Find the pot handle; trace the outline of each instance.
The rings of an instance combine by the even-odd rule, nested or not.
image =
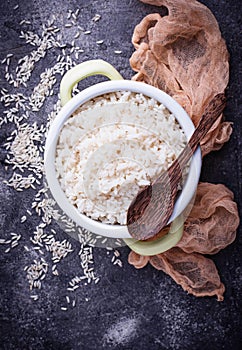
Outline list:
[[[80,81],[90,76],[95,75],[103,75],[107,77],[111,80],[122,80],[123,78],[115,68],[110,64],[100,59],[96,60],[91,60],[83,62],[77,65],[68,71],[63,77],[61,81],[60,88],[60,93],[61,103],[63,107],[72,97],[72,91],[74,86]]]
[[[164,236],[160,238],[150,241],[137,241],[136,239],[130,238],[123,239],[129,248],[138,254],[146,256],[151,256],[155,255],[160,254],[170,249],[176,245],[181,239],[183,234],[184,224],[184,217],[181,213],[171,224],[169,232]]]

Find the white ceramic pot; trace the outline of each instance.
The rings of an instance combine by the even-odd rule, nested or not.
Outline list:
[[[131,238],[126,226],[105,224],[94,220],[80,213],[68,200],[60,186],[56,175],[55,164],[55,158],[56,150],[59,134],[65,122],[79,106],[91,99],[104,94],[116,91],[129,91],[137,93],[141,93],[156,100],[166,106],[168,110],[173,113],[184,131],[188,140],[194,131],[194,126],[190,118],[184,109],[170,96],[157,88],[144,83],[127,80],[123,80],[120,74],[109,64],[101,60],[94,60],[81,63],[66,73],[62,80],[60,90],[61,96],[61,100],[63,107],[51,126],[46,141],[44,162],[47,181],[51,192],[54,198],[63,211],[75,222],[79,225],[96,234],[116,238]],[[199,180],[202,161],[200,148],[198,147],[192,158],[187,179],[183,188],[175,204],[173,212],[170,218],[169,223],[181,221],[181,215],[194,196]],[[71,95],[73,87],[81,80],[88,76],[97,74],[104,75],[112,80],[90,86],[73,97]],[[171,240],[168,246],[175,245],[181,237],[181,225],[179,225],[180,230],[177,234],[177,239],[173,238],[176,232],[172,231],[172,237],[168,236]]]

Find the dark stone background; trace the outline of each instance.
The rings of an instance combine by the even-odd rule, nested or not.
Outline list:
[[[24,268],[31,260],[28,252],[23,249],[35,227],[37,218],[33,217],[27,224],[20,224],[20,219],[31,206],[34,191],[28,190],[21,194],[3,184],[5,151],[3,146],[12,128],[11,124],[3,125],[0,131],[0,163],[1,238],[6,238],[12,231],[23,234],[20,244],[9,253],[4,253],[4,247],[0,245],[0,349],[61,349],[131,349],[151,350],[162,349],[241,349],[241,320],[239,314],[241,307],[241,227],[235,242],[225,249],[212,257],[218,268],[222,280],[226,287],[225,300],[218,303],[215,298],[196,298],[184,292],[171,278],[149,266],[142,270],[136,270],[126,262],[129,251],[127,247],[121,249],[123,268],[112,265],[104,249],[95,249],[95,266],[97,273],[101,278],[99,283],[81,287],[75,292],[76,306],[64,312],[60,309],[65,303],[66,287],[71,277],[80,274],[80,265],[77,254],[71,254],[58,266],[59,274],[58,278],[47,275],[37,301],[31,301],[29,289]],[[31,46],[23,44],[23,40],[19,39],[21,29],[19,23],[23,18],[31,21],[30,29],[36,31],[54,13],[61,19],[68,9],[81,9],[80,24],[87,22],[97,13],[103,15],[91,36],[86,36],[83,44],[86,50],[79,60],[98,58],[105,59],[115,66],[125,78],[131,78],[133,73],[129,66],[129,58],[134,50],[130,41],[134,27],[147,14],[158,10],[135,0],[82,1],[70,0],[49,1],[45,0],[28,0],[21,2],[14,0],[0,1],[0,15],[1,41],[0,60],[9,52],[21,57],[30,52]],[[215,183],[223,183],[232,190],[241,211],[241,111],[241,56],[241,1],[222,0],[218,1],[207,0],[202,2],[212,10],[218,20],[223,36],[226,40],[230,54],[230,82],[227,91],[228,102],[225,114],[227,119],[234,123],[234,131],[230,140],[221,150],[208,155],[204,160],[201,180]],[[48,60],[42,60],[38,67],[40,73],[48,64]],[[3,65],[1,65],[1,86],[7,87],[3,77]],[[75,251],[78,252],[78,242],[70,239]],[[101,39],[105,40],[103,45],[98,46],[94,42]],[[66,233],[58,231],[60,240],[64,239]],[[123,50],[122,55],[115,55],[114,50]],[[15,4],[19,4],[19,9],[13,10]],[[37,84],[34,77],[30,84]],[[84,85],[96,80],[88,80]]]

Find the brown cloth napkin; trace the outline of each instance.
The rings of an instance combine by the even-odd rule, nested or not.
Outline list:
[[[225,42],[222,38],[217,21],[211,12],[205,5],[193,0],[140,0],[146,3],[167,7],[169,15],[162,17],[158,14],[151,14],[145,17],[135,28],[132,41],[136,50],[130,60],[131,67],[137,72],[133,79],[153,85],[167,92],[182,105],[191,117],[196,126],[205,106],[215,95],[224,91],[228,83],[229,75],[228,53]],[[129,263],[138,268],[142,268],[149,262],[157,269],[169,274],[183,289],[196,296],[210,296],[217,295],[218,300],[223,300],[224,286],[221,282],[214,262],[200,254],[214,254],[234,241],[239,221],[237,205],[233,200],[233,193],[222,185],[215,185],[207,183],[199,183],[194,206],[186,221],[183,236],[177,246],[161,254],[149,257],[141,256],[132,251],[129,255]],[[203,156],[213,150],[218,150],[230,137],[232,130],[231,123],[223,121],[223,115],[221,115],[201,142]]]
[[[132,251],[130,252],[128,262],[138,268],[142,268],[149,262],[156,268],[163,271],[168,274],[187,291],[197,296],[208,296],[217,295],[218,300],[223,300],[224,286],[221,282],[215,265],[212,260],[205,258],[202,254],[214,254],[234,241],[239,221],[237,206],[233,199],[233,193],[224,186],[220,184],[216,185],[207,183],[200,183],[198,186],[196,197],[193,207],[185,223],[183,236],[180,242],[173,248],[161,254],[149,257],[141,256]]]
[[[159,6],[163,5],[168,8],[169,15],[162,17],[158,14],[151,14],[145,17],[136,27],[134,31],[132,41],[136,50],[131,57],[130,62],[132,69],[138,72],[132,79],[142,81],[164,90],[181,104],[191,117],[195,125],[197,125],[205,106],[216,94],[224,92],[229,80],[229,72],[228,53],[225,42],[222,37],[216,19],[207,7],[194,0],[143,0],[143,2]],[[201,143],[203,155],[220,148],[229,138],[232,131],[231,123],[223,121],[222,114]]]

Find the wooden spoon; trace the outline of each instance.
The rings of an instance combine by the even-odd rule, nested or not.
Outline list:
[[[166,225],[173,211],[174,204],[178,190],[182,177],[182,172],[195,151],[199,143],[222,112],[226,103],[226,99],[224,94],[217,94],[214,98],[206,107],[198,125],[186,146],[178,157],[166,171],[161,173],[150,185],[141,190],[132,202],[128,209],[127,216],[127,227],[129,232],[132,237],[138,240],[145,240],[154,236]]]

